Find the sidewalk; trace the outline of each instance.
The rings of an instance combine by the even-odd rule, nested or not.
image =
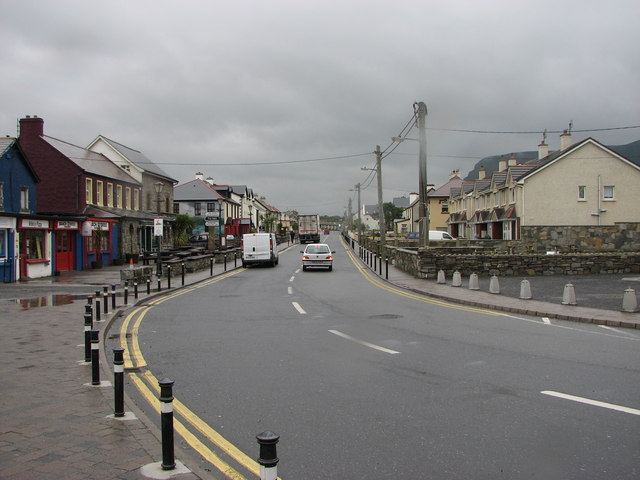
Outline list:
[[[14,284],[0,284],[0,317],[3,382],[0,404],[3,414],[0,432],[0,478],[8,480],[41,479],[110,479],[133,480],[158,477],[140,468],[162,460],[159,427],[139,420],[124,421],[108,418],[113,412],[113,388],[91,387],[91,365],[84,365],[84,336],[83,315],[87,297],[106,286],[116,285],[121,296],[120,271],[122,266],[78,272],[64,272],[60,276]],[[520,314],[602,324],[617,327],[640,328],[640,313],[624,313],[614,308],[627,285],[633,288],[640,284],[640,275],[600,276],[587,279],[560,277],[531,277],[534,300],[518,299],[521,278],[500,278],[502,294],[487,293],[488,279],[481,279],[480,290],[469,290],[467,286],[452,287],[450,278],[444,286],[432,280],[416,279],[390,266],[388,282],[401,288],[448,301]],[[192,451],[183,451],[177,438],[174,457],[192,471],[171,476],[181,480],[216,479],[215,473],[199,469],[200,461]],[[569,280],[575,282],[579,306],[561,305],[562,288]],[[210,278],[210,270],[185,274],[185,286]],[[101,356],[101,380],[114,380],[107,361]],[[115,315],[110,312],[105,322],[94,325],[103,331]],[[214,276],[224,272],[223,264],[215,264]],[[139,300],[146,297],[146,285],[139,288]],[[180,275],[173,278],[172,287],[180,287]],[[603,303],[613,307],[606,309],[592,307]],[[130,288],[129,305],[134,303],[133,292]],[[117,296],[117,306],[122,307],[123,297]],[[136,409],[126,403],[125,411]],[[235,267],[232,261],[227,267],[231,271]],[[346,261],[346,256],[340,255],[338,261]],[[154,284],[151,295],[157,294]]]

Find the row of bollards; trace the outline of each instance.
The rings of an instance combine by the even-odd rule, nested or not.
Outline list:
[[[383,260],[385,264],[385,279],[389,280],[388,279],[389,267],[389,257],[387,256],[383,258],[382,256],[374,252],[368,250],[360,245],[357,245],[359,258],[372,269],[373,272],[377,272],[381,278],[382,277],[383,267]],[[351,241],[350,245],[355,253],[356,247],[355,242]]]
[[[627,288],[624,292],[622,306],[622,311],[632,313],[637,311],[638,304],[635,290],[631,288]],[[577,305],[577,303],[574,284],[569,283],[564,286],[562,301],[562,305]],[[520,283],[520,290],[519,299],[533,299],[530,281],[524,278]],[[494,275],[490,277],[489,289],[489,293],[496,294],[500,294],[500,289],[498,277]],[[471,290],[479,290],[478,274],[472,273],[469,278],[469,283],[468,288]],[[452,281],[451,285],[454,287],[462,287],[462,278],[459,271],[454,271],[452,277]],[[438,270],[436,283],[441,284],[446,284],[445,272],[442,270]]]

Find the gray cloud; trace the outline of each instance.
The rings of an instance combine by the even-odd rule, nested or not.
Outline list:
[[[573,119],[575,129],[638,125],[639,69],[637,57],[639,4],[633,1],[605,2],[499,1],[478,2],[370,1],[330,2],[258,1],[220,2],[119,1],[107,2],[7,0],[0,18],[0,39],[4,46],[0,87],[4,98],[0,119],[4,134],[15,134],[16,119],[28,113],[44,117],[46,134],[84,146],[100,133],[142,151],[182,183],[199,170],[221,183],[248,184],[278,207],[341,214],[356,182],[364,182],[375,159],[372,155],[315,162],[248,167],[236,164],[302,160],[372,152],[377,144],[385,148],[411,117],[414,100],[428,104],[428,181],[441,185],[454,168],[466,173],[481,156],[535,149],[540,135],[494,135],[445,132],[438,128],[522,131],[561,130]],[[385,200],[417,189],[417,144],[408,141],[383,161]],[[617,144],[639,139],[640,132],[636,129],[590,134],[604,143]],[[363,194],[363,202],[375,203],[375,181]],[[549,137],[550,146],[557,148],[557,138]]]

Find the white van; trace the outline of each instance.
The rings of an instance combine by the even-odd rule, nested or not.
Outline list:
[[[429,234],[429,240],[454,240],[456,239],[449,234],[449,233],[442,231],[431,231],[430,229]]]
[[[278,264],[278,257],[276,237],[274,233],[252,233],[243,235],[241,244],[242,254],[242,266],[246,267],[250,265],[261,264],[274,266]]]

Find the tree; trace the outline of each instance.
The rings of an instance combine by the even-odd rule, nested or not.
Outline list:
[[[183,214],[177,214],[174,226],[174,245],[187,245],[189,236],[194,227],[194,220],[187,215]]]
[[[402,207],[396,207],[392,202],[388,202],[383,204],[384,211],[385,223],[387,231],[392,230],[394,225],[394,220],[402,218],[404,210]]]
[[[267,232],[271,233],[273,228],[273,226],[276,220],[276,215],[272,212],[267,212],[262,218],[262,227],[265,232]]]

